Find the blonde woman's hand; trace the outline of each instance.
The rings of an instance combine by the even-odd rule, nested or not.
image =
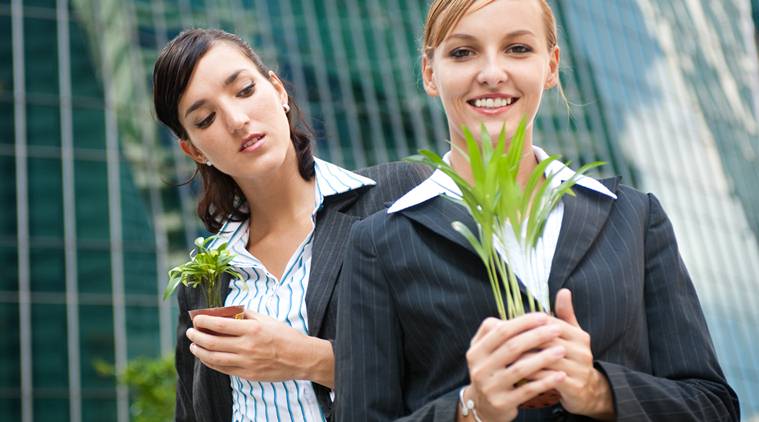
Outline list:
[[[611,389],[606,378],[594,366],[591,348],[590,335],[581,328],[576,318],[572,303],[572,295],[568,289],[561,289],[557,294],[555,305],[555,311],[556,317],[552,317],[547,325],[554,327],[559,330],[559,337],[550,343],[550,347],[563,347],[566,351],[565,356],[549,367],[555,371],[560,371],[566,374],[566,378],[555,387],[561,395],[561,404],[569,413],[588,416],[595,419],[608,420],[614,419],[614,410]]]
[[[470,384],[464,391],[464,400],[473,400],[478,417],[483,421],[498,421],[515,419],[518,413],[518,406],[539,394],[555,388],[563,381],[565,373],[547,369],[563,358],[566,352],[563,346],[544,347],[558,338],[561,329],[554,324],[549,324],[550,319],[546,314],[532,313],[506,321],[493,318],[488,318],[483,322],[472,340],[470,348],[466,354],[470,377]],[[459,414],[459,421],[468,420]]]

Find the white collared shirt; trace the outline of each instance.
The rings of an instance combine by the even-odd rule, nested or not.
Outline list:
[[[258,313],[268,315],[285,323],[303,333],[308,334],[305,297],[309,281],[312,252],[313,228],[291,257],[280,280],[270,273],[259,260],[247,250],[250,226],[248,220],[240,222],[227,222],[219,232],[219,239],[214,245],[226,241],[230,251],[235,254],[232,264],[243,276],[243,280],[231,280],[225,306],[242,305]],[[233,401],[232,421],[325,421],[318,403],[311,382],[306,380],[293,380],[281,382],[261,382],[230,376]],[[315,159],[315,206],[311,217],[315,224],[316,213],[321,207],[325,197],[346,192],[376,183],[372,180],[320,159]]]
[[[564,203],[561,202],[551,211],[547,219],[543,234],[537,242],[531,264],[529,255],[520,247],[512,230],[508,229],[505,234],[505,249],[499,242],[495,242],[496,249],[504,260],[509,263],[514,272],[528,290],[540,303],[544,309],[549,309],[548,279],[563,219]],[[436,170],[430,177],[399,199],[388,209],[388,213],[393,213],[425,202],[440,195],[461,198],[461,193],[452,179],[440,170]],[[549,164],[545,171],[545,176],[554,175],[549,188],[556,188],[564,181],[572,177],[576,172],[557,160]],[[583,175],[577,178],[576,186],[592,190],[616,199],[616,195],[595,179]],[[548,158],[548,154],[537,146],[532,146],[537,160],[542,161]],[[442,159],[450,164],[450,150]]]

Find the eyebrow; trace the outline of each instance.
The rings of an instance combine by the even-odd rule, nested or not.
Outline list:
[[[240,74],[247,69],[239,69],[232,73],[224,80],[223,84],[225,87],[233,83],[237,79]],[[203,106],[206,102],[205,98],[195,102],[189,107],[185,113],[186,118],[189,114]]]
[[[446,41],[454,38],[461,39],[469,41],[477,39],[475,37],[469,34],[461,33],[454,33],[447,37]],[[511,38],[523,35],[530,35],[535,36],[535,34],[531,31],[525,29],[523,30],[517,30],[507,34],[504,38]]]

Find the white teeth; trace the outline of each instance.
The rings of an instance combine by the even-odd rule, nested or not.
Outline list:
[[[251,146],[257,142],[260,138],[261,137],[257,137],[244,144],[243,145],[241,149],[245,149]]]
[[[478,99],[474,101],[475,107],[482,108],[497,108],[507,106],[513,104],[513,98],[503,99],[505,98],[488,98],[486,99]]]

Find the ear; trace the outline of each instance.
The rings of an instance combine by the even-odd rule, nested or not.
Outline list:
[[[558,84],[559,78],[560,49],[558,46],[555,46],[549,54],[549,65],[548,72],[544,86],[544,89],[549,89],[554,87]]]
[[[435,81],[433,68],[431,59],[428,54],[424,53],[421,63],[421,70],[424,88],[426,92],[429,96],[438,96],[438,92],[437,87]]]
[[[179,143],[181,148],[185,155],[189,157],[194,161],[201,164],[206,164],[207,159],[204,154],[187,139],[179,139]]]
[[[270,70],[268,74],[269,81],[271,82],[278,94],[280,98],[282,104],[288,104],[288,95],[283,83],[279,77],[272,71]]]

